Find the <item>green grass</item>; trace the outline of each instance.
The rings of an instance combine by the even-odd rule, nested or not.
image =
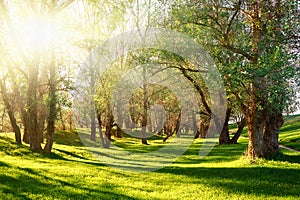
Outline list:
[[[300,150],[300,115],[293,115],[295,116],[290,116],[285,118],[285,123],[283,127],[281,128],[281,132],[279,136],[279,143],[284,145],[295,149]]]
[[[17,145],[12,138],[12,134],[0,135],[0,199],[169,199],[280,199],[300,199],[300,154],[284,150],[272,160],[259,159],[253,163],[241,156],[247,147],[247,141],[246,137],[240,137],[239,144],[215,146],[208,156],[200,159],[197,153],[202,144],[200,140],[196,140],[185,153],[169,166],[153,172],[144,172],[126,171],[109,167],[91,155],[81,143],[77,134],[73,132],[58,132],[52,155],[44,155],[32,152],[27,145]],[[160,137],[157,136],[149,139],[150,146],[140,145],[140,140],[124,135],[121,139],[114,138],[114,144],[129,151],[143,153],[153,151],[164,146]],[[291,125],[284,125],[280,138],[285,140],[284,136],[291,137],[290,131],[297,130],[290,127],[298,126],[297,120]]]

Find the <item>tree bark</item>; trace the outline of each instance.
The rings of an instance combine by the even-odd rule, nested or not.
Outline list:
[[[148,145],[147,139],[146,136],[147,117],[148,115],[147,108],[148,110],[148,99],[146,77],[146,69],[144,65],[143,68],[143,100],[143,106],[142,123],[142,131],[141,135],[142,139],[142,144]]]
[[[22,143],[21,138],[21,134],[20,127],[19,127],[15,118],[14,112],[10,102],[11,102],[7,93],[6,87],[2,81],[0,81],[1,87],[1,95],[5,105],[8,110],[8,113],[9,117],[13,130],[15,134],[15,141],[20,144]]]
[[[29,67],[29,71],[28,82],[29,80],[27,91],[27,106],[28,110],[27,119],[28,131],[30,135],[30,148],[34,151],[42,151],[42,149],[40,141],[40,134],[38,131],[38,115],[37,117],[38,107],[37,96],[38,80],[39,60],[37,55],[34,56],[34,60]]]
[[[57,106],[56,88],[55,77],[56,77],[55,73],[56,73],[54,60],[52,60],[52,65],[51,63],[49,71],[50,73],[50,79],[49,84],[50,88],[49,93],[49,113],[47,121],[46,143],[46,144],[44,148],[44,153],[51,153],[54,141],[55,124],[57,113],[57,109],[56,104]],[[54,52],[52,52],[52,59],[54,59]]]
[[[249,102],[248,107],[244,113],[248,127],[248,148],[245,153],[245,154],[248,158],[253,159],[257,158],[264,157],[264,148],[263,133],[264,125],[265,113],[262,108],[263,108],[263,101],[257,96],[258,92],[258,90],[255,86],[251,85],[251,99]],[[258,104],[262,104],[260,108]]]
[[[278,141],[278,137],[280,130],[280,129],[284,122],[282,114],[280,113],[281,114],[277,114],[270,116],[268,116],[265,121],[264,127],[263,140],[265,144],[265,153],[264,151],[265,156],[270,156],[276,153],[279,153],[280,151]]]
[[[116,125],[117,128],[116,131],[115,137],[120,138],[122,138],[121,132],[122,132],[120,127],[118,126],[120,125]]]
[[[101,114],[97,114],[97,118],[99,127],[99,132],[101,143],[104,149],[105,148],[109,148],[110,146],[110,140],[106,137],[103,135],[102,128]]]
[[[238,129],[236,133],[235,133],[233,137],[230,141],[230,143],[235,144],[236,144],[246,124],[246,122],[245,118],[242,118],[240,122],[236,123],[238,124]]]
[[[96,141],[96,125],[95,114],[94,99],[90,100],[92,101],[91,104],[90,116],[91,124],[91,131],[90,140],[92,141]]]
[[[226,112],[225,120],[224,123],[222,131],[219,137],[219,145],[226,144],[230,144],[230,139],[228,125],[230,119],[231,111],[232,110],[230,106],[228,106]]]

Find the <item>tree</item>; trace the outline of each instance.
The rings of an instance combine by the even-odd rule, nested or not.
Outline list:
[[[285,106],[290,100],[293,94],[289,86],[289,82],[292,78],[296,78],[295,69],[292,65],[294,59],[290,55],[291,52],[287,45],[291,40],[291,36],[289,32],[295,33],[294,27],[285,25],[283,21],[289,21],[288,8],[284,1],[277,0],[263,1],[258,0],[254,1],[239,0],[230,2],[226,1],[191,1],[183,3],[175,2],[172,16],[177,16],[179,23],[201,28],[208,30],[206,36],[209,36],[210,46],[216,46],[226,51],[234,56],[235,60],[228,65],[224,65],[220,67],[228,66],[231,71],[230,75],[234,77],[234,81],[231,89],[233,94],[237,100],[247,122],[249,142],[246,154],[249,158],[266,157],[279,152],[278,139],[279,130],[283,123],[282,113]],[[235,88],[239,88],[238,92]]]
[[[52,43],[53,39],[51,35],[53,30],[50,30],[51,22],[60,12],[73,2],[73,0],[59,0],[55,1],[21,2],[14,2],[10,5],[3,1],[0,2],[1,10],[3,11],[6,22],[5,30],[10,34],[5,38],[8,45],[7,51],[9,52],[6,62],[8,62],[7,70],[10,75],[12,90],[17,98],[17,103],[21,114],[24,127],[24,141],[29,143],[32,150],[37,151],[42,151],[43,133],[46,119],[48,114],[47,127],[47,142],[44,149],[45,154],[51,152],[54,139],[54,135],[56,115],[57,111],[56,106],[57,102],[56,98],[57,84],[56,69],[58,64],[55,57],[55,48]],[[49,110],[46,109],[46,104],[45,99],[47,95],[47,91],[49,91]],[[22,19],[25,25],[19,24]],[[15,80],[21,77],[18,81]],[[29,9],[22,9],[26,7]]]

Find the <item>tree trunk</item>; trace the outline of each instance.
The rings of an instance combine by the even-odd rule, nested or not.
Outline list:
[[[192,118],[193,128],[192,128],[195,140],[197,138],[199,138],[200,133],[199,133],[197,124],[196,113],[193,113]],[[189,131],[189,127],[186,126],[185,131],[187,135]]]
[[[111,131],[112,127],[110,123],[107,123],[105,127],[105,133],[106,139],[107,137],[110,141],[111,139]]]
[[[222,131],[219,137],[219,145],[226,144],[230,144],[230,140],[229,133],[228,124],[230,119],[231,111],[232,110],[230,106],[228,106],[226,111],[226,115]]]
[[[94,99],[90,100],[92,101],[91,104],[90,116],[91,124],[91,131],[90,140],[92,141],[96,141],[96,127],[95,112]]]
[[[61,122],[62,126],[62,130],[66,130],[66,126],[64,121],[63,118],[62,108],[60,106],[59,111],[59,118]]]
[[[268,116],[266,119],[264,129],[263,139],[265,144],[265,153],[264,151],[265,156],[270,156],[274,154],[275,153],[279,153],[280,151],[278,141],[278,137],[280,130],[280,129],[284,122],[282,114],[278,114],[276,115]]]
[[[21,108],[21,117],[23,125],[23,142],[27,143],[25,144],[30,144],[30,135],[28,131],[27,120],[27,114],[25,110],[26,109]]]
[[[176,133],[176,136],[179,137],[180,137],[180,130],[179,132],[181,117],[181,113],[180,113],[175,123],[176,123],[175,126],[174,133]]]
[[[13,111],[9,109],[8,112],[9,117],[11,122],[12,127],[15,134],[15,141],[20,144],[22,143],[21,140],[21,132],[19,126],[18,126],[15,118],[14,113]]]
[[[231,144],[236,144],[246,124],[246,122],[245,118],[242,118],[240,122],[236,123],[238,124],[238,129],[236,133],[235,133],[233,137],[230,141]]]
[[[110,146],[110,140],[108,138],[104,137],[102,130],[102,127],[101,114],[98,114],[97,117],[99,128],[100,139],[102,144],[103,148],[109,148]]]
[[[49,95],[49,113],[47,121],[47,125],[46,140],[46,144],[44,148],[44,153],[51,153],[54,141],[55,123],[56,118],[57,114],[57,106],[56,108],[57,100],[56,94],[55,71],[55,65],[54,61],[50,67],[49,71],[50,73],[50,79],[49,84],[50,88]],[[53,51],[51,55],[55,55]],[[54,56],[53,57],[52,59],[54,59]]]
[[[39,135],[39,142],[42,143],[44,142],[44,136],[45,122],[46,116],[44,111],[42,110],[45,109],[42,105],[40,109],[39,110],[41,111],[38,111],[38,128],[37,128]]]
[[[34,151],[42,151],[42,149],[40,141],[40,134],[38,131],[38,115],[37,117],[38,107],[37,97],[38,79],[39,61],[35,54],[35,61],[29,67],[29,71],[28,82],[29,80],[27,91],[27,107],[28,111],[27,118],[28,131],[30,135],[30,148]]]
[[[264,124],[258,117],[254,116],[252,117],[248,117],[248,137],[249,141],[248,144],[248,148],[245,154],[248,157],[252,159],[262,157],[264,157],[264,146],[262,134],[263,130],[263,126]]]
[[[142,139],[142,144],[144,144],[148,145],[147,139],[146,136],[147,117],[148,113],[147,111],[148,107],[148,99],[146,77],[146,68],[147,67],[143,66],[143,106],[142,123],[142,131],[141,135]]]
[[[15,134],[15,141],[20,144],[22,143],[21,140],[21,132],[19,127],[15,118],[13,109],[11,105],[11,101],[9,100],[9,96],[8,96],[5,84],[1,81],[0,80],[1,88],[1,95],[5,105],[8,110],[8,113],[9,117],[13,130]]]
[[[27,124],[27,122],[23,123],[24,127],[23,128],[23,133],[24,131],[23,136],[23,142],[27,143],[25,144],[30,144],[30,135],[28,131]]]
[[[121,131],[121,127],[120,129],[119,125],[115,125],[117,126],[115,137],[120,138],[122,138]]]
[[[257,106],[258,102],[263,102],[258,100],[256,88],[252,85],[251,90],[252,96],[247,109],[244,113],[248,127],[248,148],[245,154],[248,158],[253,159],[257,158],[264,157],[264,147],[265,149],[263,138],[264,121],[265,117],[264,114],[265,114],[263,110]]]

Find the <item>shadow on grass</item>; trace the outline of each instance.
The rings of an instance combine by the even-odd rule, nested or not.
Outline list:
[[[71,146],[83,146],[82,142],[81,141],[77,131],[75,130],[71,130],[73,131],[59,131],[55,133],[55,142],[58,144],[66,145]]]
[[[62,153],[67,155],[70,156],[81,159],[86,160],[86,157],[81,156],[69,151],[64,150],[56,148],[53,149],[55,150]],[[64,159],[65,159],[65,158],[57,154],[52,153],[49,157],[51,158]]]
[[[264,167],[254,166],[256,167],[234,168],[197,168],[191,167],[187,168],[181,167],[164,168],[156,172],[159,173],[170,174],[187,176],[195,179],[202,183],[207,185],[213,189],[217,188],[233,194],[235,193],[238,194],[242,193],[246,194],[265,195],[269,197],[271,196],[282,197],[289,196],[295,199],[299,197],[300,185],[299,175],[300,171],[299,169],[292,169]]]
[[[281,153],[277,154],[271,157],[270,159],[274,160],[275,161],[287,162],[291,163],[295,163],[299,164],[300,162],[300,154],[287,155],[287,154],[286,154]],[[300,179],[300,176],[299,177]]]
[[[54,174],[49,173],[49,176],[41,175],[41,172],[37,171],[27,168],[18,168],[17,174],[10,175],[6,174],[0,174],[0,181],[5,184],[0,184],[0,199],[3,194],[5,198],[14,199],[80,199],[135,199],[117,191],[116,190],[116,186],[112,184],[103,183],[97,184],[96,189],[88,187],[79,183],[78,184],[59,179],[50,177]]]
[[[205,157],[200,159],[199,156],[199,151],[201,147],[201,143],[193,143],[189,148],[184,154],[184,156],[181,160],[181,158],[177,161],[176,162],[184,164],[184,163],[189,164],[195,164],[204,162],[209,163],[213,163],[230,162],[238,159],[242,156],[246,149],[247,148],[247,144],[243,143],[239,144],[233,144],[227,145],[225,144],[221,145],[217,145],[210,151],[208,156]]]

